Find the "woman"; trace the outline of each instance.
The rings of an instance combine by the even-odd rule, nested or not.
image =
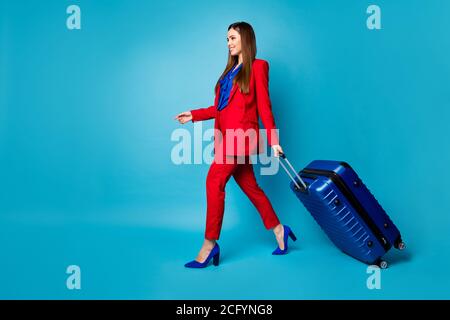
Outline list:
[[[216,96],[214,105],[208,108],[193,110],[180,113],[175,117],[181,124],[215,118],[215,151],[214,160],[210,167],[206,181],[207,197],[207,212],[205,238],[203,245],[196,259],[186,264],[188,268],[205,268],[212,259],[215,266],[219,264],[220,249],[218,243],[224,213],[225,185],[232,175],[239,186],[255,206],[260,214],[266,229],[273,230],[278,246],[272,254],[277,255],[287,254],[289,236],[295,241],[295,236],[289,227],[281,224],[268,199],[256,181],[249,156],[261,152],[261,145],[259,137],[258,116],[260,117],[267,132],[268,141],[276,157],[284,152],[279,144],[268,91],[268,62],[256,58],[256,41],[254,31],[250,24],[243,22],[237,22],[229,26],[227,39],[229,51],[227,66],[218,81],[215,90]]]

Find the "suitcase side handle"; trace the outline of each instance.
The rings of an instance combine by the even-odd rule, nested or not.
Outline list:
[[[307,190],[307,187],[305,183],[301,177],[299,176],[297,172],[293,167],[289,161],[284,153],[280,153],[279,157],[279,161],[281,165],[285,171],[291,179],[298,189],[302,189],[297,182],[293,176],[287,168],[281,159],[283,159],[288,165],[292,171],[298,179],[298,181],[302,184],[303,188],[303,190]]]

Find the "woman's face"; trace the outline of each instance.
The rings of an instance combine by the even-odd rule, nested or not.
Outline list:
[[[230,54],[233,56],[239,55],[241,52],[241,37],[239,33],[235,30],[231,28],[228,32],[227,39],[228,46]]]

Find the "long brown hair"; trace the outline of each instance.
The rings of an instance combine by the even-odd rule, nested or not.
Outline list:
[[[233,80],[233,84],[237,83],[243,93],[249,93],[249,86],[252,64],[256,57],[256,39],[254,31],[252,27],[249,23],[243,22],[237,22],[232,24],[228,28],[228,32],[231,28],[235,30],[241,35],[241,47],[243,60],[241,69],[240,70]],[[219,82],[238,62],[238,56],[232,56],[229,51],[228,56],[228,61],[224,71],[220,77],[217,83],[216,88],[219,84]]]

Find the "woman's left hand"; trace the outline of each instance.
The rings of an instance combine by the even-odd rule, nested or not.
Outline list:
[[[279,145],[273,145],[272,147],[274,154],[275,157],[280,157],[278,156],[281,156],[279,155],[284,153],[282,147]]]

